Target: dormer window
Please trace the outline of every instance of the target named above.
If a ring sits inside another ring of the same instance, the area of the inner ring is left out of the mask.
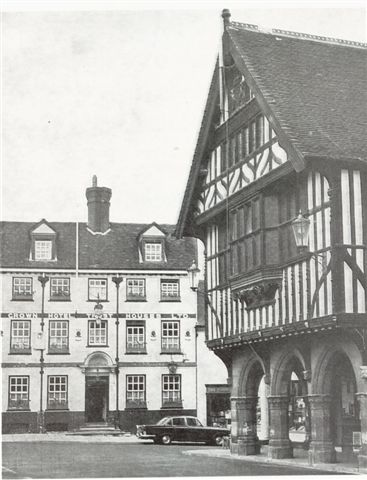
[[[168,260],[166,258],[165,245],[167,233],[161,229],[161,227],[155,223],[152,223],[141,232],[138,237],[139,253],[139,258],[140,262],[165,262]]]
[[[56,231],[43,219],[31,232],[31,245],[30,258],[31,260],[43,262],[54,261],[56,260]]]
[[[160,243],[145,243],[145,261],[159,262],[162,261],[162,244]]]

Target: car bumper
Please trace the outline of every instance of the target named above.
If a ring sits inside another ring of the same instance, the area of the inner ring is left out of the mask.
[[[144,440],[147,439],[155,439],[156,435],[140,434],[136,434],[137,438]]]

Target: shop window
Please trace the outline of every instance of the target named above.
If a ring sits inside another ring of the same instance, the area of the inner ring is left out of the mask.
[[[88,333],[89,333],[88,337],[88,342],[89,346],[96,346],[94,345],[103,346],[107,346],[107,321],[103,320],[90,320],[89,323]]]
[[[30,337],[31,327],[31,322],[22,320],[20,321],[14,319],[11,323],[11,337],[10,352],[19,354],[26,353],[31,353]]]
[[[89,279],[88,282],[88,299],[91,301],[107,301],[107,279]]]
[[[33,279],[30,277],[13,277],[12,292],[12,300],[33,300]]]
[[[68,321],[49,321],[49,353],[69,353],[69,331],[68,333],[69,328]]]
[[[68,408],[68,387],[67,376],[48,376],[48,389],[47,408],[51,410],[63,410]]]
[[[126,286],[127,289],[126,298],[129,301],[144,301],[146,298],[145,279],[127,279]]]
[[[179,301],[180,299],[179,279],[172,280],[170,279],[167,280],[162,278],[161,283],[161,301]]]
[[[8,406],[9,410],[29,410],[29,376],[9,376],[9,395]]]
[[[146,396],[145,379],[145,375],[126,375],[126,408],[146,408]]]
[[[181,389],[181,375],[162,375],[162,408],[182,408]]]
[[[162,321],[162,353],[175,353],[180,352],[180,325],[178,321]]]
[[[51,278],[50,285],[50,300],[55,301],[70,301],[70,278]]]

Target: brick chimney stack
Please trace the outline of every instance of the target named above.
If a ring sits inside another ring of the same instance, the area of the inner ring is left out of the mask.
[[[95,233],[104,233],[110,228],[109,219],[110,200],[112,193],[111,189],[104,187],[97,187],[97,178],[94,174],[92,181],[92,187],[86,188],[86,193],[88,209],[88,228]]]

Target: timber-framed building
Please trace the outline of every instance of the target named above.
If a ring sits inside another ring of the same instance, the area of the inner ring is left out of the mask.
[[[278,30],[264,31],[253,25],[231,22],[229,12],[225,10],[222,46],[213,75],[176,232],[177,236],[196,236],[204,241],[206,257],[206,325],[207,345],[226,363],[231,381],[232,433],[231,452],[242,455],[258,453],[261,446],[257,434],[259,385],[263,384],[267,399],[261,422],[268,422],[269,456],[273,458],[293,457],[293,444],[290,438],[290,428],[302,427],[311,462],[334,462],[338,451],[347,454],[358,448],[360,469],[367,468],[367,204],[366,44]],[[297,248],[294,229],[296,217],[303,222],[303,248]]]

